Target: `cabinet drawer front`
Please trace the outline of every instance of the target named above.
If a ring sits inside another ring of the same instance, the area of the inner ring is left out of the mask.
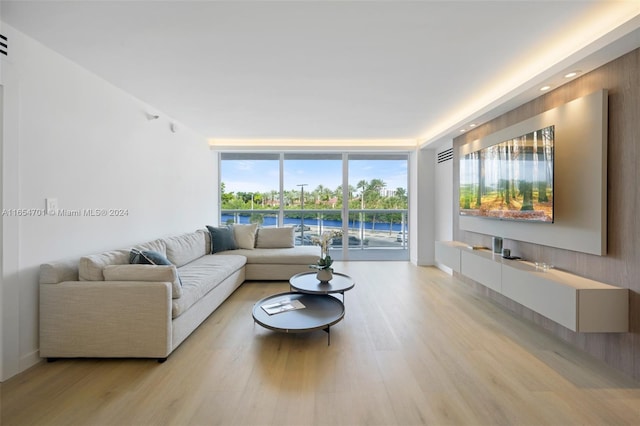
[[[629,295],[628,289],[616,288],[609,289],[590,289],[580,290],[578,296],[578,331],[583,332],[627,332],[629,329],[629,303],[628,299]]]
[[[460,272],[460,263],[461,252],[459,248],[455,246],[448,244],[440,242],[436,242],[435,247],[435,257],[436,261],[450,268],[456,272]]]
[[[503,265],[502,286],[502,293],[507,297],[572,330],[577,332],[577,292],[575,288],[557,283],[544,278],[544,272],[533,273],[516,269],[509,266]]]
[[[481,255],[462,251],[461,262],[461,273],[486,286],[497,292],[501,292],[501,263],[495,261],[491,258],[486,258]]]

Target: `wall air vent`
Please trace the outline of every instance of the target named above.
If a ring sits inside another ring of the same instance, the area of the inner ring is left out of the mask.
[[[437,163],[439,164],[453,159],[453,148],[451,148],[437,154]]]
[[[7,37],[1,34],[0,35],[0,53],[5,55],[6,57],[8,54],[8,42]]]

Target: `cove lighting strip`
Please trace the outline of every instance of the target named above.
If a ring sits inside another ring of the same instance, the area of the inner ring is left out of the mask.
[[[279,148],[283,147],[292,148],[387,148],[396,149],[400,148],[415,149],[418,145],[418,140],[414,139],[209,139],[209,145],[213,148],[230,148],[245,147],[268,148]]]

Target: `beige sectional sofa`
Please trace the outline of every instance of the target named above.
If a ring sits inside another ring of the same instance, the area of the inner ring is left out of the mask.
[[[162,361],[177,347],[230,295],[246,280],[288,280],[292,275],[309,270],[308,265],[315,263],[319,255],[318,247],[293,247],[293,230],[281,228],[253,229],[255,245],[248,248],[249,239],[245,237],[243,248],[212,253],[211,233],[206,230],[160,239],[133,247],[86,256],[78,260],[42,264],[40,270],[40,356],[49,360],[66,357],[110,357],[155,358]],[[154,252],[166,257],[168,265],[130,264],[133,248],[144,253]],[[245,234],[249,227],[233,228]]]

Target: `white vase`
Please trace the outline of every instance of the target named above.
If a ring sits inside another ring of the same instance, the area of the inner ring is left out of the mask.
[[[325,282],[329,282],[333,277],[332,270],[329,268],[325,269],[319,269],[316,276],[318,280],[324,283]]]

